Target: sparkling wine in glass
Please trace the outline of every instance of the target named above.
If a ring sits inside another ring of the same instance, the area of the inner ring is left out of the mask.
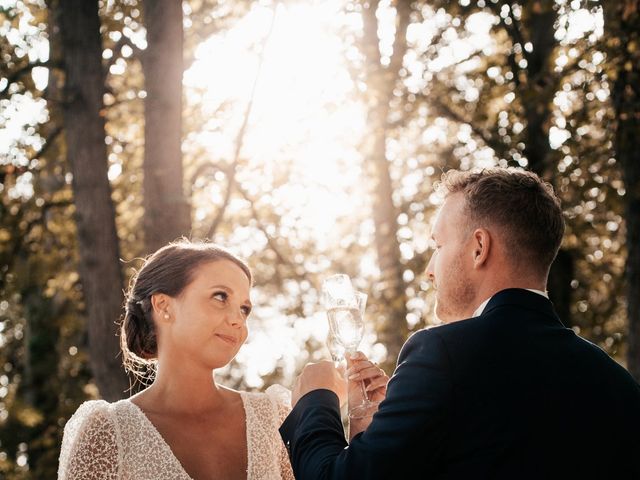
[[[366,305],[367,295],[353,289],[349,277],[343,274],[338,274],[327,278],[323,284],[324,300],[330,327],[330,337],[343,347],[345,351],[351,354],[355,353],[364,333],[364,316]],[[369,401],[365,388],[364,382],[361,382],[363,401],[360,405],[356,405],[349,410],[349,415],[351,419],[367,417],[373,409],[377,407],[377,402]]]
[[[355,353],[364,333],[364,324],[361,312],[357,305],[357,302],[362,302],[366,304],[366,295],[359,292],[353,292],[356,297],[356,306],[343,306],[328,309],[327,313],[330,329],[336,341],[343,346],[346,351],[350,353]]]
[[[331,356],[333,362],[336,367],[340,366],[340,365],[344,360],[345,349],[341,343],[338,340],[330,329],[326,340],[326,344]]]

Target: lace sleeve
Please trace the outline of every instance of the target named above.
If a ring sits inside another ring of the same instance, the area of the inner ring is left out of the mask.
[[[109,414],[107,401],[90,401],[82,404],[65,426],[61,449],[58,476],[58,480],[114,480],[118,478],[119,455],[117,429]]]
[[[273,385],[266,390],[266,393],[273,399],[278,411],[278,416],[279,424],[280,426],[291,410],[291,392],[287,389],[279,385]],[[279,441],[278,455],[281,477],[284,480],[294,480],[294,474],[290,462],[288,453],[283,442]]]

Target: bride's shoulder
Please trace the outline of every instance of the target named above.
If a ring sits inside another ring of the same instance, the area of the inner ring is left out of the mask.
[[[101,467],[110,470],[115,469],[117,464],[118,440],[117,430],[112,417],[111,404],[103,400],[93,400],[82,403],[73,415],[65,425],[59,460],[59,478],[68,478],[67,474],[71,471],[75,472],[76,478],[88,478],[96,463],[100,463]]]
[[[104,400],[92,400],[86,401],[80,405],[65,425],[64,430],[65,435],[69,435],[73,436],[83,432],[89,429],[94,430],[99,430],[103,432],[120,430],[123,425],[129,425],[139,423],[139,408],[129,399],[122,399],[114,402],[108,402]]]
[[[77,409],[67,423],[67,427],[74,423],[83,423],[90,419],[107,415],[110,403],[104,400],[90,400],[82,403]]]
[[[266,395],[278,404],[288,405],[290,409],[291,401],[291,391],[279,384],[275,384],[268,387],[265,391],[265,395]]]
[[[65,437],[75,437],[88,430],[101,429],[109,429],[112,423],[111,418],[111,413],[110,408],[112,404],[103,400],[89,400],[81,404],[65,424],[64,433]]]
[[[291,391],[280,385],[276,384],[266,388],[265,394],[276,407],[278,414],[278,418],[282,421],[284,420],[292,409],[291,404]]]
[[[279,417],[286,416],[291,409],[291,391],[284,387],[276,384],[269,387],[263,392],[240,392],[245,404],[261,410],[270,406],[277,411]]]

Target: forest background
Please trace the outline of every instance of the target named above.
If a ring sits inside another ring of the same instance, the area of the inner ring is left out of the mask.
[[[126,396],[131,383],[122,370],[115,333],[128,280],[144,256],[179,236],[217,241],[248,259],[256,275],[250,338],[232,365],[216,374],[223,384],[252,391],[277,382],[289,387],[297,371],[307,362],[325,356],[326,319],[319,303],[318,286],[329,273],[346,272],[370,295],[363,349],[391,373],[400,347],[411,332],[434,323],[433,294],[422,273],[430,256],[429,228],[439,201],[432,189],[443,171],[500,165],[528,168],[550,181],[562,199],[568,228],[550,277],[549,293],[566,325],[600,346],[640,379],[640,85],[640,0],[459,0],[453,1],[349,0],[0,0],[0,477],[10,479],[55,478],[63,425],[81,402],[94,398],[117,399]],[[570,414],[573,405],[559,405]]]

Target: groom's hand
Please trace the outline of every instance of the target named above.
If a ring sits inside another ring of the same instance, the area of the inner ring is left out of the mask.
[[[346,374],[348,381],[348,395],[350,404],[356,405],[361,404],[364,400],[363,395],[366,391],[368,401],[379,403],[386,398],[386,388],[389,381],[389,378],[383,370],[373,363],[361,352],[357,352],[351,355],[347,355],[347,369]],[[364,391],[363,393],[362,382],[364,382]]]
[[[345,404],[347,397],[347,388],[344,376],[344,372],[337,369],[332,362],[326,361],[322,361],[317,363],[310,363],[305,366],[302,372],[298,377],[295,383],[292,394],[292,406],[295,406],[299,399],[309,392],[319,389],[327,389],[333,391],[338,397],[341,405]]]

